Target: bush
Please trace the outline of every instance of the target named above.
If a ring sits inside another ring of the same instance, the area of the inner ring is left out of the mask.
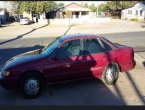
[[[138,21],[138,19],[136,18],[132,18],[131,21]]]
[[[113,16],[110,18],[116,19],[120,19],[120,17],[118,16]]]

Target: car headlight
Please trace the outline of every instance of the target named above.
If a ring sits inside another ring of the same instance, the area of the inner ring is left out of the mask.
[[[10,75],[10,71],[5,71],[2,67],[1,75],[4,76],[9,76]]]

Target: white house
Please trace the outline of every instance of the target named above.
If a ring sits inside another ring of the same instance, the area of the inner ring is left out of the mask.
[[[89,11],[90,12],[92,11],[88,8],[83,7],[75,3],[70,3],[72,4],[69,4],[60,8],[56,10],[57,12],[57,18],[66,18],[66,11],[69,10],[70,12],[71,18],[82,18],[87,17],[88,19],[89,15]]]
[[[136,18],[134,19],[144,20],[145,18],[145,5],[142,3],[140,2],[138,3],[131,8],[130,8],[123,10],[122,11],[121,19],[131,19]]]

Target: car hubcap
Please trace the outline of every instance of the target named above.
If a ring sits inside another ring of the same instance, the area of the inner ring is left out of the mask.
[[[115,68],[113,67],[109,67],[107,70],[106,74],[106,78],[107,80],[112,82],[113,81],[114,81],[117,74],[117,72]]]
[[[38,93],[36,92],[38,92],[40,88],[39,85],[39,81],[37,79],[31,78],[32,79],[28,79],[25,83],[25,92],[30,95],[34,95]]]

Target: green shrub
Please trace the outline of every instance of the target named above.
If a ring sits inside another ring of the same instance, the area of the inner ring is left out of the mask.
[[[132,18],[131,21],[138,21],[138,19],[136,18]]]

